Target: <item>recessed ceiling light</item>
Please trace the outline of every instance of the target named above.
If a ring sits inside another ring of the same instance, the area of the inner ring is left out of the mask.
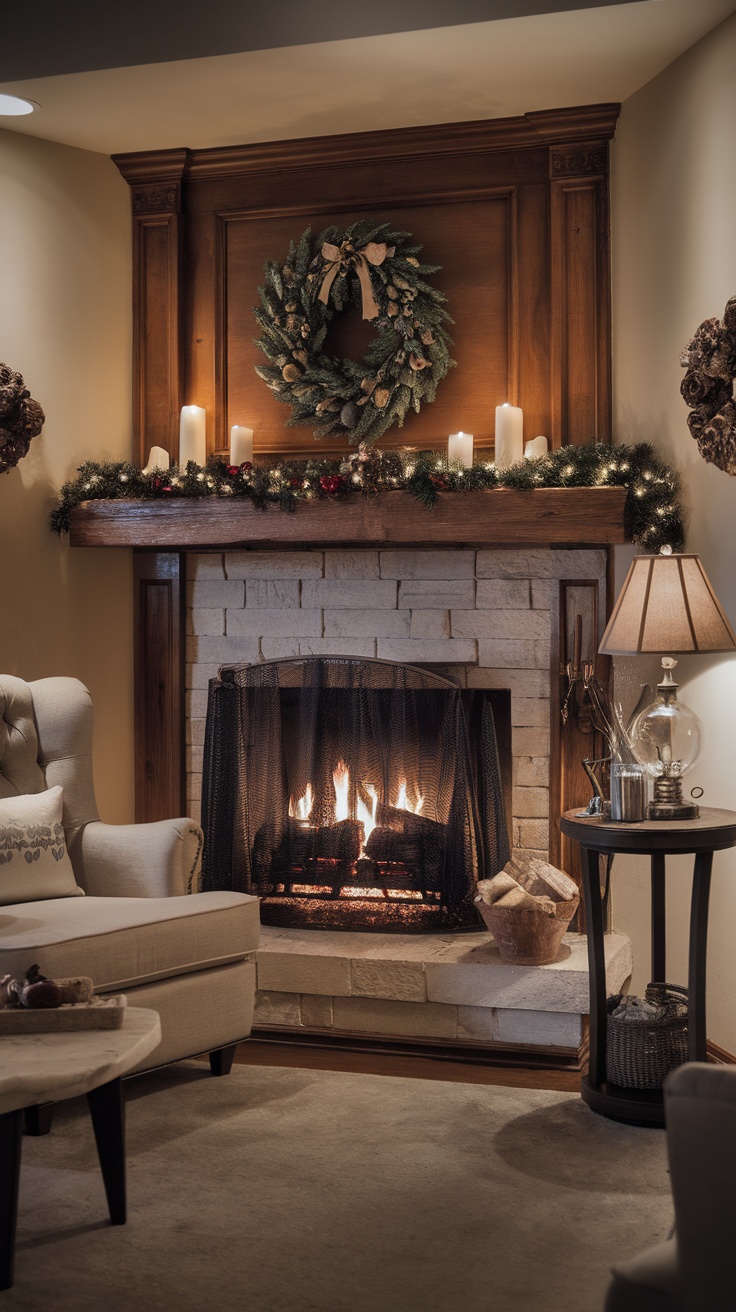
[[[13,95],[0,93],[0,116],[21,116],[30,114],[39,107],[35,102]]]

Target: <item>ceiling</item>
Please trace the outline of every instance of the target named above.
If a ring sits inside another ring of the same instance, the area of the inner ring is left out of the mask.
[[[40,0],[3,14],[0,90],[27,96],[41,107],[28,118],[3,120],[13,130],[105,153],[187,146],[195,148],[507,116],[568,105],[625,100],[736,9],[736,0],[614,0],[452,0],[424,0],[419,16],[392,0],[372,0],[370,7],[335,1],[273,0],[257,7],[241,0],[132,0],[102,7],[98,0]]]

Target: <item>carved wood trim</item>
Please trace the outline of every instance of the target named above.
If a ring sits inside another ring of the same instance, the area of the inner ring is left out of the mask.
[[[186,814],[184,736],[185,690],[185,648],[184,627],[186,583],[186,557],[175,552],[134,551],[134,681],[135,731],[135,822],[174,818]]]
[[[145,214],[171,212],[178,212],[180,208],[180,183],[172,183],[164,186],[144,187],[135,187],[132,191],[132,207],[134,216]]]
[[[536,147],[552,142],[574,142],[593,138],[610,139],[614,134],[620,106],[613,103],[531,112],[524,116],[368,132],[221,147],[190,151],[132,152],[113,156],[114,161],[127,181],[141,182],[153,176],[175,158],[189,156],[188,172],[193,179],[200,180],[247,173],[302,167],[310,168],[359,160],[377,162],[427,155],[452,155]]]
[[[550,150],[550,178],[582,177],[594,175],[602,177],[608,173],[608,154],[607,143],[596,143],[592,145],[582,145]]]

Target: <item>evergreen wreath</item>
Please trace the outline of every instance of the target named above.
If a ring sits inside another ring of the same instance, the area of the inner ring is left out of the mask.
[[[255,369],[280,401],[293,408],[287,426],[315,424],[314,438],[345,437],[353,444],[370,445],[392,426],[401,427],[409,410],[433,401],[439,383],[455,363],[449,356],[450,339],[443,325],[453,322],[443,305],[446,298],[426,280],[442,266],[420,263],[421,246],[414,244],[410,233],[393,231],[390,224],[361,219],[342,230],[330,226],[312,243],[310,227],[290,249],[284,265],[270,260],[265,266],[266,285],[258,289],[262,305],[253,312],[263,334],[256,341],[269,363]],[[362,360],[338,359],[323,351],[333,317],[351,304],[361,309],[363,319],[375,323],[377,335]]]

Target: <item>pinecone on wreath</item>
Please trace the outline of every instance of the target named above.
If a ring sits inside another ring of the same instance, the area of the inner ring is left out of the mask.
[[[727,302],[722,322],[712,317],[702,323],[681,355],[680,363],[686,370],[680,389],[683,398],[692,411],[688,416],[688,426],[702,456],[728,474],[736,476],[736,408],[733,389],[736,372],[736,295]]]
[[[7,364],[0,362],[0,473],[9,472],[28,452],[31,440],[41,432],[45,419],[44,413],[39,403],[32,399],[21,374],[11,369]]]

